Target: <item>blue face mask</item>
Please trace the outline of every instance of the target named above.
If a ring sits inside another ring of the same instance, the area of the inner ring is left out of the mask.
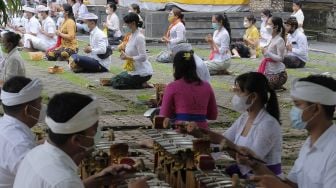
[[[301,130],[301,129],[305,129],[307,125],[314,117],[314,116],[309,119],[311,120],[305,121],[302,120],[302,115],[304,111],[305,110],[311,106],[306,107],[305,109],[301,109],[295,106],[293,106],[290,112],[290,116],[292,127],[293,128]]]
[[[127,26],[123,26],[123,29],[124,33],[131,33],[133,31]]]
[[[83,30],[86,32],[90,32],[90,30],[87,24],[83,24]]]
[[[215,31],[216,30],[218,29],[218,24],[216,23],[212,23],[212,27]]]

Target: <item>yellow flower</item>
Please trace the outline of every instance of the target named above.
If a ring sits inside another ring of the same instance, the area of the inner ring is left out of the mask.
[[[183,54],[185,55],[183,56],[186,60],[190,60],[191,56],[191,53],[188,52]]]

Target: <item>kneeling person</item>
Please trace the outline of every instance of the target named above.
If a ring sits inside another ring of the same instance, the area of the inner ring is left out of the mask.
[[[83,55],[73,54],[69,59],[69,64],[71,69],[75,72],[107,72],[111,61],[109,57],[112,53],[111,49],[108,45],[108,38],[104,35],[103,31],[98,28],[97,25],[98,16],[92,13],[88,13],[83,15],[79,18],[85,21],[83,22],[88,26],[90,33],[90,44],[82,50],[88,55],[81,56]]]

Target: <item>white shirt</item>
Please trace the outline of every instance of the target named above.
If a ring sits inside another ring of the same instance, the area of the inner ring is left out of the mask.
[[[74,162],[65,152],[58,148],[50,144],[46,141],[45,143],[36,147],[28,153],[22,162],[17,173],[14,184],[14,188],[22,188],[26,187],[33,188],[84,188],[83,184],[77,173],[78,167]]]
[[[267,112],[266,110],[262,109],[258,114],[254,121],[252,126],[249,132],[246,137],[246,141],[244,146],[249,148],[253,151],[263,160],[269,165],[273,165],[281,163],[281,145],[282,143],[281,128],[278,121]],[[237,144],[248,119],[248,112],[244,112],[233,124],[224,134],[225,137],[234,143]],[[251,170],[248,166],[239,165],[240,170],[243,175],[249,172]]]
[[[26,25],[25,24],[25,29],[26,33],[29,33],[38,34],[41,28],[41,25],[38,20],[35,16],[32,16],[28,21]]]
[[[297,21],[299,25],[303,25],[304,21],[304,15],[302,9],[299,9],[296,13],[292,13],[291,17],[292,16],[296,17]],[[304,32],[303,28],[299,26],[299,30],[302,32]]]
[[[336,150],[335,146],[336,140],[336,125],[333,125],[323,133],[314,144],[312,147],[310,147],[311,141],[309,136],[300,150],[299,156],[296,160],[294,165],[287,178],[291,181],[298,184],[298,188],[331,188],[335,187],[336,183]]]
[[[214,58],[212,61],[219,62],[224,62],[231,58],[229,44],[230,46],[230,37],[228,31],[223,27],[219,30],[215,30],[213,36],[213,40],[219,49],[219,53],[215,53]]]
[[[12,18],[11,23],[13,26],[22,27],[26,27],[24,26],[28,23],[28,19],[26,19],[26,18],[22,16],[23,17],[16,17]]]
[[[102,54],[106,53],[106,49],[108,45],[108,40],[106,36],[103,32],[102,30],[101,30],[97,27],[95,27],[90,33],[90,45],[92,49],[92,51],[89,55],[89,57],[96,59],[98,62],[108,70],[111,63],[111,61],[110,57],[109,57],[105,59],[101,59],[96,55],[98,54]]]
[[[177,44],[184,42],[186,42],[186,29],[183,23],[181,22],[179,22],[171,28],[170,33],[170,37],[169,46],[167,46],[171,49]]]
[[[55,33],[56,33],[56,25],[53,19],[49,16],[46,19],[42,20],[42,27],[44,31],[50,34],[54,34],[54,36],[55,37],[51,38],[39,32],[37,36],[38,37],[45,43],[48,45],[46,46],[53,46],[57,43],[56,42],[57,37]]]
[[[5,114],[0,120],[0,188],[12,188],[17,171],[20,163],[29,150],[35,147],[35,139],[33,134],[27,125],[20,121],[15,118]]]
[[[114,36],[115,37],[121,37],[122,34],[120,30],[120,24],[118,16],[114,13],[112,15],[108,15],[106,19],[106,22],[108,29],[115,31]]]
[[[283,38],[279,35],[278,35],[271,39],[271,40],[268,46],[264,47],[266,48],[266,52],[263,57],[270,58],[275,62],[269,62],[266,66],[266,74],[277,74],[282,72],[285,71],[285,65],[283,64],[283,60],[285,53],[285,42]]]
[[[307,38],[304,33],[303,33],[298,29],[292,34],[288,34],[287,41],[287,43],[292,44],[292,51],[287,53],[289,54],[287,55],[292,55],[297,57],[301,60],[305,62],[309,61],[308,60],[308,43]]]
[[[81,15],[86,14],[84,13],[88,13],[88,10],[85,4],[80,4],[77,12],[74,12],[75,17],[77,18]]]
[[[196,71],[198,76],[201,80],[209,83],[211,78],[210,75],[209,71],[206,64],[204,62],[198,55],[194,54],[194,57],[196,65]]]
[[[134,62],[135,70],[127,73],[131,75],[139,75],[143,77],[146,76],[152,75],[153,73],[152,65],[151,64],[148,60],[148,58],[146,52],[146,44],[144,35],[138,30],[137,30],[133,33],[132,33],[127,44],[126,43],[126,48],[125,50],[126,54],[130,56],[134,59]]]
[[[73,13],[77,13],[79,9],[80,5],[77,1],[76,3],[72,5],[72,7]]]
[[[267,23],[266,22],[262,22],[260,28],[260,37],[261,35],[260,42],[260,47],[262,47],[262,48],[268,45],[269,44],[271,39],[272,39],[272,35],[271,34],[267,32],[266,25]]]

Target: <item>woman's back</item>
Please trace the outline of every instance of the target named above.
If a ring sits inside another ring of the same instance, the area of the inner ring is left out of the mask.
[[[217,107],[215,98],[214,93],[209,83],[205,82],[201,82],[200,84],[196,83],[198,82],[188,83],[183,79],[179,79],[169,84],[166,88],[164,94],[162,106],[160,114],[166,117],[170,117],[176,114],[176,121],[190,121],[195,117],[198,125],[202,127],[207,128],[207,124],[206,119],[217,119]]]

